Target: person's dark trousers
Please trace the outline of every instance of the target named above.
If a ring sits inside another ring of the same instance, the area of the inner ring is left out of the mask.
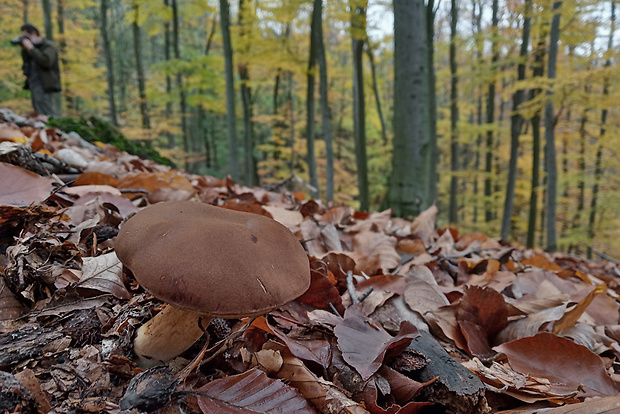
[[[56,102],[57,100],[55,96],[56,92],[50,93],[46,93],[43,89],[42,85],[38,82],[31,82],[29,86],[30,86],[32,104],[34,109],[38,114],[42,114],[53,117],[60,117],[61,115],[59,108],[56,107]]]

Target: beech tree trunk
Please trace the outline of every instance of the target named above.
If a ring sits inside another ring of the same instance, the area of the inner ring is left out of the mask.
[[[320,14],[322,11],[322,0],[315,0],[313,3],[313,11],[311,20],[310,43],[307,76],[306,112],[307,116],[306,123],[307,160],[310,183],[316,190],[311,197],[318,198],[319,188],[315,152],[315,74],[316,60],[317,38],[317,26],[321,18]],[[319,3],[317,8],[317,2]]]
[[[244,135],[244,161],[245,181],[246,185],[253,186],[258,184],[258,175],[256,169],[256,165],[254,157],[254,139],[253,134],[251,89],[249,86],[249,71],[246,63],[239,63],[238,68],[241,85],[240,89],[242,100],[243,115]],[[247,36],[247,32],[244,26],[243,14],[245,13],[246,4],[245,0],[240,0],[239,5],[239,22],[242,32],[242,36]]]
[[[607,107],[601,111],[601,125],[596,153],[594,179],[590,209],[590,213],[588,225],[588,237],[589,241],[587,249],[587,255],[588,259],[592,259],[593,247],[593,243],[595,235],[595,227],[597,210],[600,184],[603,171],[602,167],[603,139],[606,133],[606,125],[608,113]],[[616,5],[615,0],[611,0],[611,24],[607,52],[613,51],[613,39],[615,31],[615,24],[616,16],[615,7]],[[609,79],[604,79],[603,95],[609,95]],[[606,68],[611,66],[611,60],[609,57],[605,64]]]
[[[183,135],[183,140],[185,156],[187,161],[187,157],[191,151],[191,138],[188,130],[187,121],[188,114],[186,100],[186,96],[183,84],[183,74],[179,70],[176,75],[176,83],[179,90],[180,116]],[[171,0],[173,31],[173,47],[175,59],[180,60],[181,58],[180,51],[179,28],[179,22],[177,0]],[[188,165],[186,160],[185,166],[187,169]]]
[[[229,25],[229,5],[228,0],[220,0],[220,15],[223,44],[225,63],[226,91],[226,106],[228,134],[229,160],[229,170],[231,175],[234,180],[238,179],[237,141],[234,88],[233,67],[233,59]]]
[[[372,86],[376,104],[377,108],[377,112],[380,120],[381,128],[381,134],[384,145],[388,145],[387,134],[387,129],[382,108],[378,86],[376,72],[376,67],[374,59],[374,52],[367,41],[366,48],[366,53],[368,57],[371,69],[372,82]]]
[[[145,87],[145,78],[142,60],[142,56],[141,37],[140,28],[138,24],[139,16],[139,6],[138,1],[134,0],[132,5],[134,14],[132,24],[134,47],[134,51],[136,62],[136,68],[138,81],[139,95],[140,100],[139,104],[142,121],[142,127],[146,129],[150,128],[150,121],[148,113],[147,101]]]
[[[554,92],[553,88],[549,88],[546,94],[547,101],[545,107],[545,143],[546,147],[545,156],[547,184],[546,212],[547,232],[547,250],[552,252],[557,249],[556,228],[557,188],[557,166],[554,129],[555,127],[555,118],[553,98]],[[547,78],[551,81],[555,80],[560,26],[560,13],[561,1],[554,1],[553,8],[554,15],[551,23]]]
[[[391,206],[396,216],[407,217],[416,216],[433,203],[429,196],[430,170],[428,166],[432,156],[431,140],[430,97],[428,80],[429,76],[429,57],[424,0],[394,0],[394,146],[392,160],[392,169],[386,203]]]
[[[427,64],[426,71],[428,78],[428,84],[427,88],[429,111],[429,140],[430,151],[425,160],[426,175],[428,182],[424,184],[427,186],[427,199],[426,204],[430,205],[437,202],[438,192],[437,186],[438,180],[437,166],[439,163],[439,153],[437,141],[437,114],[436,91],[436,76],[434,66],[434,34],[435,36],[434,23],[436,11],[434,0],[428,0],[426,7],[426,36]]]
[[[320,84],[320,98],[323,138],[325,143],[326,153],[326,202],[333,201],[334,195],[334,159],[330,113],[328,98],[328,85],[327,64],[323,37],[322,22],[322,0],[314,0],[314,6],[318,9],[317,13],[316,36],[317,55],[319,68]]]
[[[476,144],[476,149],[474,159],[475,172],[473,186],[473,192],[474,198],[473,203],[473,223],[478,223],[479,199],[479,175],[481,164],[482,136],[481,129],[483,121],[483,97],[482,87],[477,87],[476,122],[478,129]],[[473,20],[475,23],[475,45],[476,43],[475,55],[478,67],[482,67],[483,57],[483,42],[481,37],[482,33],[482,1],[472,0]],[[474,72],[479,69],[474,65]],[[478,13],[475,12],[478,7]]]
[[[113,126],[118,126],[114,90],[115,83],[114,78],[113,62],[111,53],[110,44],[108,33],[107,15],[108,9],[108,0],[101,0],[100,7],[101,20],[100,25],[102,44],[106,67],[107,91],[109,111],[110,120]]]
[[[43,16],[44,24],[45,38],[52,41],[54,40],[53,32],[52,15],[52,8],[50,0],[42,0]]]
[[[496,66],[498,59],[498,46],[497,42],[498,22],[498,0],[493,0],[492,7],[492,41],[491,48],[492,52],[491,63],[491,70],[492,78],[488,86],[486,122],[489,127],[486,135],[485,172],[484,188],[485,204],[485,222],[491,222],[493,218],[493,204],[492,197],[493,193],[492,184],[492,177],[493,146],[494,138],[492,129],[489,129],[493,126],[495,117],[495,91],[496,81],[495,77],[496,71]]]
[[[456,54],[457,19],[458,15],[457,3],[456,0],[451,0],[450,49],[450,63],[451,81],[450,104],[451,135],[450,142],[451,151],[450,156],[451,177],[450,184],[449,217],[449,223],[457,223],[458,219],[458,179],[456,175],[459,168],[458,122],[459,117],[458,106],[458,80]]]
[[[509,241],[512,224],[512,217],[514,206],[514,200],[517,177],[517,163],[519,155],[519,137],[521,133],[523,122],[523,118],[518,111],[520,106],[524,100],[524,89],[519,89],[513,94],[512,101],[513,99],[511,122],[511,145],[507,187],[502,220],[501,237],[504,241]],[[517,71],[517,80],[521,81],[525,79],[527,57],[531,25],[531,16],[532,0],[526,0],[524,14],[524,22],[522,36],[522,41],[520,51],[520,59]]]
[[[353,0],[351,7],[352,43],[353,57],[353,111],[354,131],[357,171],[359,199],[361,211],[369,211],[369,203],[368,168],[367,164],[366,143],[365,102],[363,68],[363,52],[364,44],[367,38],[366,29],[366,12],[367,0]]]

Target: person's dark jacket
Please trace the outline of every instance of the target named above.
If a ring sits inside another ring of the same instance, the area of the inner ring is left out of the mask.
[[[42,43],[29,50],[22,50],[22,55],[24,62],[24,74],[28,77],[31,70],[31,65],[36,64],[39,71],[41,83],[44,91],[48,93],[61,91],[60,73],[59,69],[58,52],[53,43],[47,39],[43,39]],[[29,89],[28,80],[23,88]]]

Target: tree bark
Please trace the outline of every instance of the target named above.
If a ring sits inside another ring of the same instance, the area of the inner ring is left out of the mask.
[[[317,33],[316,41],[317,43],[317,55],[319,67],[320,85],[320,100],[322,123],[323,134],[326,152],[326,201],[331,202],[334,198],[334,159],[331,120],[328,99],[328,87],[327,64],[323,37],[322,20],[322,0],[314,0],[315,7],[318,7],[318,19],[316,27]]]
[[[518,112],[520,106],[524,100],[524,89],[519,89],[513,95],[513,101],[511,121],[511,145],[507,187],[502,220],[501,237],[504,241],[509,241],[512,224],[512,217],[514,206],[514,198],[518,171],[517,163],[519,155],[519,137],[521,133],[523,122],[523,116]],[[521,81],[525,79],[527,57],[531,25],[531,16],[532,0],[526,0],[524,12],[524,22],[522,36],[522,41],[520,51],[520,59],[517,71],[517,80]]]
[[[596,153],[594,179],[590,209],[590,213],[588,225],[588,237],[587,258],[592,259],[593,245],[595,234],[595,229],[598,199],[600,188],[600,184],[603,171],[602,167],[603,139],[606,133],[606,125],[608,113],[607,107],[601,111],[601,125]],[[611,0],[611,25],[607,51],[610,52],[613,50],[613,39],[615,31],[615,24],[616,16],[615,7],[616,5],[615,0]],[[609,95],[609,87],[610,82],[608,78],[604,79],[603,96]],[[611,58],[607,58],[605,65],[607,67],[611,67]]]
[[[484,182],[485,210],[485,222],[491,222],[493,218],[492,186],[492,182],[493,140],[494,142],[493,132],[491,128],[494,123],[495,102],[496,66],[498,59],[498,46],[497,42],[498,30],[498,0],[493,0],[492,7],[492,39],[491,48],[492,52],[491,63],[491,74],[492,78],[488,86],[486,122],[489,129],[486,134],[485,171],[486,174]]]
[[[321,18],[319,13],[322,13],[322,0],[315,0],[313,3],[313,11],[311,21],[310,42],[307,75],[306,113],[307,117],[306,122],[307,160],[310,183],[316,190],[311,196],[317,199],[319,190],[315,151],[315,76],[316,60],[317,38],[317,26]]]
[[[107,91],[109,110],[110,114],[109,114],[112,125],[118,126],[114,92],[114,85],[115,87],[113,64],[108,33],[107,15],[108,9],[108,0],[101,0],[100,7],[101,20],[100,25],[102,44],[106,67]]]
[[[479,197],[479,175],[481,163],[482,135],[481,130],[483,119],[482,87],[478,85],[477,90],[476,117],[476,123],[478,127],[474,165],[475,171],[473,186],[473,193],[474,197],[473,208],[473,223],[478,223]],[[472,18],[475,23],[475,33],[474,31],[476,49],[475,50],[475,56],[478,66],[473,68],[474,72],[482,66],[483,56],[483,42],[481,37],[482,31],[482,1],[472,0],[472,6],[473,14]],[[476,5],[478,5],[478,12],[476,15]]]
[[[374,59],[374,54],[373,50],[367,41],[366,48],[366,53],[368,57],[371,69],[372,83],[372,87],[376,103],[378,116],[379,116],[381,127],[381,133],[383,144],[386,145],[388,144],[387,133],[387,129],[381,103],[379,92],[377,79],[376,72],[376,67]]]
[[[450,184],[449,217],[449,223],[457,223],[458,219],[458,179],[456,175],[459,168],[458,122],[459,117],[458,106],[458,79],[456,55],[456,47],[457,25],[458,12],[456,0],[451,0],[450,49],[450,66],[451,78],[450,109],[451,131],[450,146],[451,150],[450,157],[451,179]]]
[[[555,126],[555,118],[553,98],[554,92],[553,88],[547,90],[546,96],[545,115],[545,143],[546,147],[545,156],[547,184],[546,212],[547,250],[552,252],[557,249],[556,228],[557,188],[557,167],[554,130]],[[553,82],[556,77],[556,68],[560,27],[560,13],[561,1],[554,1],[553,8],[554,15],[551,23],[547,78]]]
[[[240,79],[240,89],[242,100],[243,115],[244,135],[244,143],[245,179],[246,185],[253,186],[258,184],[258,177],[254,155],[254,142],[252,116],[253,111],[251,97],[252,90],[249,86],[249,71],[246,63],[239,63],[238,68]],[[243,17],[247,5],[245,0],[240,0],[239,5],[239,22],[242,31],[241,35],[247,37],[247,31],[245,28],[245,23]]]
[[[437,202],[438,192],[437,186],[438,180],[437,166],[439,163],[439,152],[437,140],[437,114],[436,91],[436,77],[434,65],[434,37],[435,33],[434,24],[435,16],[436,12],[434,0],[428,0],[426,7],[426,48],[427,64],[426,71],[428,78],[428,84],[427,89],[429,110],[428,114],[429,118],[429,153],[425,158],[425,163],[426,175],[428,182],[424,184],[427,186],[427,203],[429,206],[433,203]]]
[[[53,33],[52,14],[52,8],[50,0],[42,0],[43,15],[44,25],[45,36],[48,40],[53,41],[54,39]]]
[[[433,202],[429,197],[429,170],[427,166],[432,155],[431,140],[428,70],[429,58],[426,24],[425,5],[423,0],[394,0],[394,146],[392,160],[392,171],[390,179],[387,200],[395,215],[403,217],[416,216]]]
[[[234,180],[238,180],[237,142],[234,87],[233,68],[233,59],[231,42],[229,24],[229,5],[228,0],[220,0],[220,15],[224,54],[225,60],[226,88],[226,106],[228,134],[229,160],[229,169],[231,175]]]
[[[188,114],[187,111],[186,95],[183,84],[183,75],[181,71],[177,71],[176,78],[176,84],[179,91],[180,115],[183,138],[184,149],[186,160],[187,158],[191,151],[191,138],[188,130],[187,121]],[[180,60],[181,58],[180,51],[179,28],[179,21],[177,0],[171,0],[173,31],[173,47],[175,59]],[[187,170],[188,165],[187,160],[185,166]]]
[[[353,0],[351,4],[352,50],[353,50],[353,110],[354,134],[356,157],[359,199],[361,211],[369,211],[369,203],[368,168],[367,162],[366,145],[365,116],[365,102],[363,68],[363,48],[367,38],[366,29],[366,14],[367,0]]]
[[[172,108],[171,94],[172,90],[172,81],[169,73],[166,73],[165,82],[166,80],[166,105],[165,114],[166,120],[169,124],[171,121],[173,109]],[[164,22],[164,56],[165,62],[169,62],[171,59],[170,51],[171,47],[171,42],[170,23],[167,18]],[[174,135],[169,131],[166,132],[167,140],[167,145],[169,149],[175,148],[176,144]],[[170,0],[164,0],[164,4],[166,8],[170,7]]]
[[[526,247],[533,248],[535,244],[536,225],[538,210],[538,197],[540,182],[540,145],[541,141],[540,132],[540,119],[541,121],[540,111],[538,110],[531,119],[532,129],[532,168],[530,192],[530,199],[528,217],[528,226]],[[546,37],[546,33],[541,33],[539,41],[534,53],[534,63],[532,73],[532,78],[542,77],[544,74],[545,47],[544,40]],[[529,101],[533,101],[537,95],[541,93],[541,89],[532,89],[529,95]]]
[[[134,51],[136,62],[136,67],[138,82],[140,103],[139,103],[142,122],[142,127],[146,129],[150,129],[150,121],[148,113],[147,101],[145,87],[145,78],[142,60],[142,56],[141,37],[140,28],[138,24],[139,16],[139,5],[137,0],[134,0],[132,5],[134,14],[132,24],[134,47]]]
[[[66,74],[67,67],[66,50],[66,41],[64,37],[65,33],[64,20],[64,6],[65,0],[57,0],[57,13],[58,35],[58,53],[60,62],[61,74],[61,78],[63,89],[61,93],[64,97],[68,108],[73,108],[73,101],[70,96],[69,85]],[[57,106],[59,110],[62,106]]]

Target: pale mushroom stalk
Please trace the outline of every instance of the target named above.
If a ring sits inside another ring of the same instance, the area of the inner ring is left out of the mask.
[[[168,304],[163,310],[138,329],[134,342],[134,352],[138,358],[138,365],[142,367],[150,367],[158,365],[170,360],[187,350],[203,335],[203,331],[209,324],[212,318],[198,313],[181,309]]]

